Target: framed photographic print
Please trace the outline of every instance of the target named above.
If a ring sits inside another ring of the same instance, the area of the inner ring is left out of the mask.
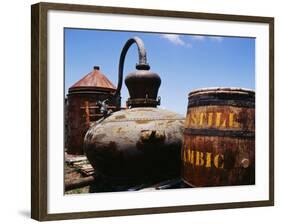
[[[48,3],[32,4],[32,70],[32,200],[31,217],[39,221],[50,220],[130,215],[265,206],[274,206],[274,18],[264,17],[126,8]]]

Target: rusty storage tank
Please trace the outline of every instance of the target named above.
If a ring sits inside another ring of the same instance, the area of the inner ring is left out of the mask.
[[[131,186],[180,176],[181,159],[180,154],[183,136],[183,131],[184,117],[176,113],[167,110],[156,108],[160,103],[160,99],[157,95],[161,82],[159,75],[150,71],[150,67],[146,62],[146,52],[142,40],[135,36],[127,41],[121,53],[119,67],[119,77],[117,93],[120,91],[122,85],[123,67],[125,56],[130,46],[136,42],[139,53],[139,62],[136,66],[136,71],[129,74],[125,80],[130,96],[127,102],[128,109],[116,112],[100,120],[89,129],[85,137],[85,151],[88,159],[95,169],[96,175],[111,185],[116,185]]]
[[[255,92],[251,90],[238,88],[210,88],[208,89],[202,89],[194,91],[189,94],[189,98],[188,109],[185,123],[184,140],[182,151],[182,179],[188,184],[193,187],[216,186],[239,185],[246,185],[255,184]]]
[[[112,99],[112,95],[116,94],[116,87],[109,81],[105,75],[101,73],[99,66],[94,66],[92,71],[85,76],[69,88],[67,98],[67,131],[66,129],[67,137],[67,143],[66,145],[68,154],[84,154],[83,147],[84,137],[86,132],[90,126],[91,123],[101,118],[103,115],[97,105],[97,101],[102,101],[111,97],[111,101],[108,102],[108,106],[112,111],[116,111],[120,107],[120,103],[118,100]]]

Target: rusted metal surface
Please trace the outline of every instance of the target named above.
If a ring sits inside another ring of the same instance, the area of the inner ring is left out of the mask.
[[[113,99],[113,95],[116,91],[110,81],[95,67],[94,71],[90,73],[83,78],[71,87],[69,88],[69,92],[67,96],[67,107],[65,119],[66,125],[66,142],[67,152],[71,154],[84,154],[83,147],[83,143],[85,134],[89,127],[91,123],[96,121],[104,116],[100,111],[99,107],[98,107],[96,102],[106,100],[109,98],[108,105],[111,111],[117,111],[120,107],[120,101]]]
[[[101,73],[99,66],[94,66],[93,70],[78,81],[69,88],[69,92],[71,92],[83,90],[83,91],[88,90],[98,89],[101,90],[107,90],[113,92],[117,91],[116,90],[116,88],[112,83],[105,75]]]
[[[127,101],[127,105],[130,107],[144,107],[146,106],[155,107],[160,104],[160,98],[157,98],[158,90],[160,86],[161,82],[161,80],[158,74],[147,70],[138,70],[129,74],[128,74],[125,80],[125,83],[128,89],[130,96],[130,97]]]
[[[128,89],[130,96],[126,103],[129,108],[138,107],[157,107],[157,105],[160,105],[160,98],[161,97],[157,98],[158,90],[160,86],[161,82],[160,76],[156,73],[149,71],[150,67],[147,61],[147,57],[146,52],[143,41],[137,37],[133,37],[128,40],[125,44],[121,52],[119,63],[118,81],[117,90],[115,95],[120,97],[120,91],[122,86],[123,78],[123,68],[126,54],[131,45],[135,43],[137,45],[138,49],[139,58],[139,62],[136,66],[136,71],[132,72],[125,77],[125,83]]]
[[[147,62],[147,56],[143,41],[139,38],[138,37],[134,37],[129,39],[128,39],[122,49],[119,60],[118,73],[118,83],[116,91],[115,96],[120,96],[120,92],[122,87],[123,81],[123,74],[125,58],[128,51],[131,46],[131,45],[135,43],[137,45],[139,58],[139,62],[140,63],[136,64],[136,69],[141,70],[149,70],[150,68],[149,64]]]
[[[135,184],[149,181],[155,179],[171,178],[180,175],[180,151],[182,143],[184,118],[175,113],[160,109],[147,107],[145,108],[135,108],[116,112],[105,119],[99,121],[89,129],[85,137],[85,150],[87,157],[97,173],[112,182],[128,184]]]
[[[125,80],[130,96],[127,102],[128,109],[110,114],[105,109],[104,118],[96,122],[88,131],[85,137],[84,144],[87,157],[94,168],[98,178],[101,180],[101,188],[106,191],[113,189],[127,189],[131,187],[145,183],[152,183],[180,176],[180,166],[181,162],[180,153],[183,137],[183,128],[184,118],[178,114],[164,110],[156,108],[159,103],[157,95],[161,80],[157,74],[149,71],[150,67],[147,62],[146,53],[142,40],[137,37],[133,37],[126,42],[121,53],[119,62],[118,81],[117,89],[115,95],[117,99],[120,95],[123,79],[123,68],[126,54],[131,45],[135,43],[138,48],[139,58],[139,62],[136,66],[137,71],[129,74]],[[100,104],[107,108],[105,101]],[[95,189],[100,189],[98,185]]]
[[[218,88],[214,89],[206,89],[193,91],[189,95],[189,105],[185,123],[184,140],[182,151],[182,179],[191,186],[200,187],[209,186],[246,185],[255,183],[255,95],[254,91],[234,88]]]

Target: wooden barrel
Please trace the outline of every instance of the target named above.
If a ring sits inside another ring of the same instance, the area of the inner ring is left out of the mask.
[[[216,186],[245,185],[255,184],[255,92],[251,90],[236,88],[212,88],[208,89],[202,89],[194,91],[189,94],[189,98],[187,114],[185,123],[184,140],[182,148],[182,178],[184,182],[193,187]]]

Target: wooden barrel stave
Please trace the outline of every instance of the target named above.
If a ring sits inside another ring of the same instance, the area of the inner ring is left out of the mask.
[[[188,184],[195,187],[214,186],[244,185],[255,184],[255,111],[254,104],[255,100],[253,91],[244,91],[240,88],[238,93],[232,90],[227,89],[221,93],[217,93],[217,90],[203,90],[202,93],[198,91],[194,94],[189,94],[189,105],[185,125],[184,143],[182,149],[182,179]]]

